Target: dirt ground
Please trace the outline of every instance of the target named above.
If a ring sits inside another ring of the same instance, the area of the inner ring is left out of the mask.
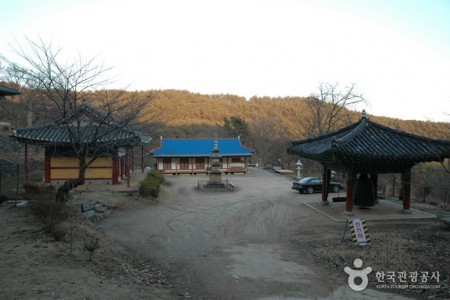
[[[303,202],[320,201],[320,194],[304,195],[290,189],[292,178],[253,168],[248,175],[235,174],[224,177],[233,181],[237,189],[232,192],[198,191],[196,182],[206,176],[167,176],[158,201],[145,201],[124,193],[81,191],[75,196],[93,198],[116,209],[112,216],[97,223],[79,219],[74,234],[72,250],[68,241],[58,242],[38,230],[40,224],[29,215],[28,209],[12,208],[4,204],[0,208],[0,226],[1,260],[0,299],[177,299],[181,298],[202,299],[364,299],[449,298],[450,244],[450,229],[433,219],[373,221],[369,224],[372,244],[362,248],[345,239],[342,243],[343,225],[305,206]],[[405,288],[381,287],[375,275],[376,271],[440,272],[439,282],[429,279],[428,283],[437,286],[421,288]],[[353,267],[355,258],[361,258],[366,266],[372,267],[368,288],[359,293],[349,288],[344,267]],[[83,239],[100,239],[100,248],[94,252],[92,262],[83,247]]]

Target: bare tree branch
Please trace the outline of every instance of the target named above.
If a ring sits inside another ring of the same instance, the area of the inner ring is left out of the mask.
[[[320,83],[318,89],[318,93],[313,93],[307,100],[307,106],[309,111],[309,115],[306,119],[306,125],[308,129],[308,136],[312,137],[324,134],[334,130],[343,123],[348,123],[349,119],[349,109],[353,108],[356,104],[367,103],[362,94],[356,92],[355,84],[353,83],[342,90],[339,87],[338,83],[333,84],[325,83]]]
[[[113,140],[121,132],[130,130],[129,127],[138,123],[139,116],[152,98],[132,99],[124,97],[123,90],[112,91],[104,90],[98,91],[111,81],[106,75],[113,68],[108,68],[97,62],[96,58],[84,60],[79,55],[77,60],[71,61],[65,61],[62,49],[53,47],[52,43],[46,43],[41,39],[35,42],[28,39],[25,47],[19,44],[14,50],[21,63],[17,63],[6,59],[10,76],[14,75],[19,84],[33,91],[39,106],[38,111],[45,114],[45,119],[54,126],[63,128],[69,133],[70,145],[65,151],[70,155],[79,158],[79,175],[76,179],[67,181],[58,189],[57,198],[61,201],[71,189],[83,183],[86,170],[93,161],[100,156],[107,155],[112,156],[117,155],[117,144],[112,143],[105,143],[105,140]],[[80,110],[84,105],[88,105],[101,113],[93,113],[92,111]],[[95,89],[97,93],[91,93]],[[91,99],[87,100],[90,95]]]

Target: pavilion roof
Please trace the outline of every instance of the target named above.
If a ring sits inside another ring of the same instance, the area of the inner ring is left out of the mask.
[[[44,125],[20,129],[15,130],[10,136],[11,139],[24,143],[44,145],[69,145],[78,141],[81,143],[91,143],[117,145],[137,145],[150,143],[151,138],[149,135],[123,127],[110,116],[105,115],[95,110],[86,104],[82,104],[77,110],[63,118],[51,124]],[[90,122],[85,122],[87,118]]]
[[[0,97],[5,96],[19,95],[20,93],[17,89],[8,87],[1,85],[0,86]]]
[[[291,142],[288,153],[319,161],[326,165],[338,169],[380,172],[398,172],[421,162],[437,161],[441,162],[446,158],[450,158],[450,141],[427,138],[387,127],[371,121],[364,116],[360,121],[334,132],[313,138]]]

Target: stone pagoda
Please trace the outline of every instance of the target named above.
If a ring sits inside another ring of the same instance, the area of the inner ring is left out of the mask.
[[[225,187],[224,183],[222,181],[222,172],[220,169],[221,162],[220,161],[221,155],[219,154],[218,143],[217,138],[214,142],[214,147],[212,151],[212,155],[210,157],[211,165],[211,169],[209,172],[209,180],[207,184],[208,187],[216,187],[221,188]]]

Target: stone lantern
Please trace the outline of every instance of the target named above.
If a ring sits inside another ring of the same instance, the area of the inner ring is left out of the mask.
[[[295,163],[296,177],[297,179],[301,179],[301,173],[303,166],[303,165],[300,160],[300,159]]]

